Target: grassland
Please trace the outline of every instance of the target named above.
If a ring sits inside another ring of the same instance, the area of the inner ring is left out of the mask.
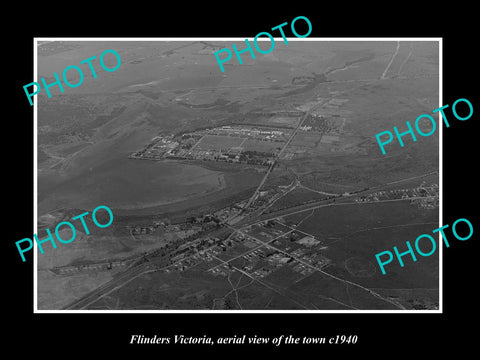
[[[240,146],[243,142],[244,138],[236,138],[228,136],[221,136],[217,135],[215,136],[209,135],[205,135],[199,142],[195,149],[200,150],[206,150],[204,151],[213,150],[220,150],[229,149],[232,147],[236,147]]]
[[[404,269],[394,262],[387,269],[387,275],[382,275],[376,263],[375,254],[387,250],[392,251],[393,246],[403,249],[406,239],[413,243],[420,234],[432,234],[432,230],[438,228],[438,212],[434,210],[420,210],[411,205],[406,200],[397,202],[330,206],[315,210],[313,214],[302,222],[298,229],[314,235],[324,240],[328,249],[324,250],[324,255],[333,260],[333,266],[329,267],[328,271],[342,278],[354,281],[367,287],[388,288],[438,288],[438,252],[427,258],[421,258],[416,262],[406,260]],[[362,261],[364,269],[372,269],[372,264],[376,271],[370,271],[371,276],[356,276],[347,270],[345,265],[353,258]]]
[[[274,204],[270,211],[325,197],[321,192],[339,194],[380,186],[385,190],[417,186],[423,182],[438,183],[438,175],[422,176],[438,170],[438,135],[407,142],[405,147],[392,143],[383,157],[373,136],[438,107],[438,46],[432,43],[412,42],[397,42],[291,42],[288,46],[278,43],[274,53],[237,64],[234,59],[226,65],[226,73],[221,75],[212,55],[205,55],[205,44],[200,41],[176,42],[73,42],[56,57],[54,49],[39,57],[39,76],[49,77],[53,73],[109,48],[115,49],[122,57],[122,66],[114,73],[101,72],[96,80],[87,73],[82,86],[54,96],[48,100],[42,92],[39,97],[39,216],[56,209],[55,219],[66,218],[104,203],[114,210],[115,222],[109,231],[80,237],[76,243],[43,255],[40,264],[39,291],[42,307],[58,308],[109,280],[107,273],[62,279],[44,271],[56,265],[134,254],[162,246],[174,238],[162,238],[158,232],[134,238],[127,229],[166,217],[180,222],[191,216],[206,214],[250,197],[265,174],[266,168],[210,161],[149,161],[128,159],[128,155],[149,143],[157,135],[173,135],[222,125],[245,124],[295,128],[304,117],[252,115],[296,111],[312,112],[304,128],[299,129],[264,185],[263,190],[289,185],[298,180],[298,187]],[[298,230],[312,235],[328,247],[316,250],[332,261],[325,272],[395,299],[407,309],[438,304],[438,256],[423,258],[402,268],[391,263],[387,275],[380,275],[374,255],[438,227],[438,210],[419,209],[405,201],[379,203],[335,204],[285,217],[289,225],[298,224]],[[288,264],[255,281],[239,270],[215,276],[206,271],[212,263],[204,261],[184,271],[146,273],[90,305],[91,309],[385,309],[399,308],[357,287],[317,271],[303,276]],[[247,140],[233,137],[205,136],[196,146],[200,150],[240,147],[257,152],[275,152],[284,146],[282,142]],[[259,244],[255,242],[221,253],[218,258],[228,259]],[[239,257],[233,264],[240,269],[246,261]],[[295,77],[304,77],[305,83],[294,83]],[[270,237],[253,233],[264,242]]]

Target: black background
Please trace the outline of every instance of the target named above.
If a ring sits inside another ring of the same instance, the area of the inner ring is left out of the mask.
[[[79,355],[96,357],[100,355],[140,355],[147,352],[159,356],[187,351],[208,355],[222,352],[239,353],[305,354],[316,357],[328,354],[363,354],[383,358],[400,355],[413,356],[451,349],[462,355],[474,347],[478,324],[473,323],[476,310],[476,261],[480,231],[475,205],[478,199],[476,175],[479,162],[475,149],[480,109],[477,92],[473,90],[477,77],[477,42],[473,32],[478,28],[472,7],[451,4],[446,8],[421,7],[418,3],[385,3],[379,8],[373,5],[340,3],[329,5],[318,3],[313,5],[273,4],[266,11],[245,3],[198,4],[194,7],[184,2],[174,10],[170,4],[157,2],[152,4],[87,4],[37,9],[41,6],[9,12],[14,22],[2,22],[3,50],[2,63],[7,83],[3,83],[4,126],[2,146],[4,235],[2,245],[5,287],[3,293],[5,319],[2,323],[7,333],[3,335],[4,344],[20,353],[29,349],[53,358]],[[251,37],[300,15],[308,17],[313,27],[312,37],[443,37],[443,104],[451,104],[459,98],[468,98],[474,106],[473,118],[463,122],[453,119],[448,129],[444,127],[443,164],[443,224],[451,224],[459,218],[467,218],[474,224],[474,236],[465,242],[453,240],[449,249],[444,248],[443,265],[443,314],[33,314],[33,259],[30,254],[22,264],[14,242],[33,235],[33,109],[26,99],[22,86],[33,81],[33,37]],[[356,345],[284,345],[277,347],[270,345],[243,346],[239,345],[128,345],[132,334],[172,337],[176,334],[191,336],[240,336],[244,334],[271,337],[286,335],[328,338],[337,335],[357,335],[359,339]]]

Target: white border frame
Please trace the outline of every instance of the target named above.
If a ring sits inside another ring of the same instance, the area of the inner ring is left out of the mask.
[[[46,314],[59,313],[106,313],[110,314],[127,313],[143,313],[152,314],[165,313],[169,314],[180,313],[234,314],[265,313],[275,314],[279,313],[302,314],[334,313],[339,314],[345,313],[356,314],[372,313],[419,314],[443,314],[443,247],[439,245],[439,310],[433,310],[42,310],[38,309],[37,259],[38,247],[34,247],[34,259],[33,266],[34,278],[33,297],[34,313]],[[105,37],[92,38],[86,37],[56,37],[52,38],[33,38],[34,54],[34,81],[38,82],[37,62],[38,58],[38,41],[166,41],[242,41],[246,39],[253,41],[253,37],[244,38],[240,37],[188,38],[160,38],[138,37],[113,38]],[[442,100],[443,96],[443,37],[377,37],[371,38],[365,37],[355,38],[320,38],[316,37],[296,38],[287,37],[288,41],[361,41],[437,41],[439,45],[439,107],[443,106]],[[37,102],[35,99],[34,104],[34,207],[34,233],[37,233],[38,210],[37,205],[38,192],[37,175],[37,149],[38,145],[37,134]],[[439,224],[443,227],[443,126],[437,126],[440,128],[439,135]],[[282,38],[274,37],[275,41],[283,41]],[[268,41],[271,39],[259,38],[260,41]],[[441,124],[440,114],[438,114],[439,124]],[[439,244],[441,244],[441,236],[439,232]]]

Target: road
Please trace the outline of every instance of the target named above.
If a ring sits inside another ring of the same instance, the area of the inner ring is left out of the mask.
[[[275,160],[269,167],[266,174],[256,189],[252,196],[251,196],[246,204],[243,209],[246,210],[256,198],[259,192],[262,187],[275,166],[277,160]]]
[[[248,209],[248,208],[256,198],[260,190],[263,186],[265,182],[274,168],[278,160],[295,136],[299,129],[313,110],[320,106],[322,106],[326,103],[332,99],[328,98],[314,106],[311,107],[303,116],[301,120],[297,125],[293,132],[284,145],[275,157],[274,162],[270,166],[267,172],[253,194],[249,199],[247,203],[244,207],[244,209]]]
[[[271,220],[274,220],[284,216],[293,215],[299,213],[324,207],[332,206],[355,205],[360,205],[381,203],[388,202],[408,201],[418,199],[425,199],[428,197],[408,197],[410,198],[400,199],[383,200],[368,202],[347,202],[341,201],[335,202],[331,202],[327,204],[319,204],[321,200],[314,203],[305,205],[301,205],[290,208],[277,211],[273,213],[266,214],[256,218],[255,222],[251,223],[250,225]],[[247,224],[236,223],[235,228],[247,226]]]
[[[156,269],[157,265],[164,263],[167,259],[164,257],[148,257],[149,261],[136,266],[128,268],[124,272],[117,274],[115,278],[97,288],[88,294],[64,307],[65,310],[78,310],[83,309],[92,304],[113,291],[121,287],[136,278],[146,273],[160,270],[175,266],[179,262],[189,259],[193,256],[193,254],[180,259],[174,263],[166,265],[160,269]],[[187,244],[193,244],[199,240],[195,239]],[[209,247],[212,248],[216,246],[216,245]]]
[[[400,46],[400,41],[397,41],[397,46],[395,51],[391,58],[391,59],[383,73],[380,79],[382,79],[382,80],[386,78],[386,75],[389,69],[395,58],[398,53]]]
[[[129,269],[123,273],[89,293],[85,296],[75,301],[63,308],[65,310],[78,310],[83,309],[93,303],[97,301],[101,298],[109,293],[131,281],[137,277],[147,272],[151,271],[149,263],[145,263],[136,267]]]
[[[251,235],[241,231],[240,229],[235,230],[243,235],[243,236],[248,237],[265,246],[283,254],[291,258],[307,267],[319,272],[324,275],[339,281],[359,288],[369,293],[373,296],[391,304],[400,309],[406,310],[402,305],[382,296],[374,291],[351,281],[343,279],[331,274],[326,272],[319,268],[295,256],[290,253],[275,246],[271,244],[274,241],[272,240],[265,242]],[[225,263],[228,262],[219,259]]]
[[[274,220],[280,217],[285,216],[329,206],[358,205],[366,204],[356,202],[348,201],[347,197],[340,197],[339,201],[333,202],[333,200],[321,200],[308,204],[295,206],[260,216],[249,216],[234,226],[227,224],[224,225],[232,229],[256,240],[261,246],[268,246],[278,251],[285,253],[307,266],[312,267],[316,270],[322,273],[345,283],[359,287],[377,297],[389,302],[392,302],[382,297],[378,294],[357,284],[338,278],[319,269],[271,245],[274,239],[268,242],[264,242],[247,234],[242,232],[241,228],[259,223],[263,221]],[[118,275],[113,279],[81,298],[63,308],[67,310],[76,310],[83,309],[97,301],[108,294],[136,278],[146,273],[153,271],[155,267],[166,260],[162,257],[157,259],[153,257],[150,261],[128,269]],[[374,188],[380,188],[392,184],[419,178],[430,175],[437,172],[426,174],[377,186]],[[426,197],[412,197],[404,199],[397,199],[376,201],[371,203],[406,201],[417,199],[423,199]],[[354,196],[366,191],[372,191],[372,189],[362,191],[350,196]],[[175,262],[162,268],[175,266]],[[190,258],[190,256],[178,260],[181,261]],[[191,242],[197,241],[197,238]]]
[[[394,305],[394,306],[403,310],[407,310],[404,307],[389,299],[384,297],[370,289],[364,287],[356,283],[352,282],[348,280],[345,280],[326,272],[319,268],[295,256],[291,255],[291,254],[272,245],[266,243],[266,246],[271,248],[277,251],[281,252],[306,266],[311,268],[327,276],[342,282],[346,284],[352,285],[361,289],[382,300]],[[258,239],[256,240],[262,242]]]

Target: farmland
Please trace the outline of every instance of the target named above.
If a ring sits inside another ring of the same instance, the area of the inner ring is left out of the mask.
[[[211,49],[226,47],[223,41],[118,41],[114,46],[107,42],[66,42],[44,44],[39,57],[39,76],[44,76],[106,48],[115,48],[122,58],[122,67],[98,81],[88,77],[80,89],[70,89],[49,99],[42,93],[38,95],[38,223],[44,227],[104,204],[112,209],[116,219],[109,231],[79,238],[77,243],[57,249],[57,257],[46,253],[40,262],[38,287],[41,308],[152,310],[387,310],[438,309],[440,261],[436,255],[400,268],[392,263],[387,276],[380,273],[374,255],[439,226],[439,134],[401,146],[392,145],[387,156],[381,156],[374,135],[438,107],[439,70],[438,43],[433,41],[293,41],[287,46],[279,43],[274,52],[239,64],[234,61],[225,64],[225,74],[220,74]],[[86,266],[109,261],[126,264],[122,269]],[[76,275],[66,275],[57,268],[78,266]]]

